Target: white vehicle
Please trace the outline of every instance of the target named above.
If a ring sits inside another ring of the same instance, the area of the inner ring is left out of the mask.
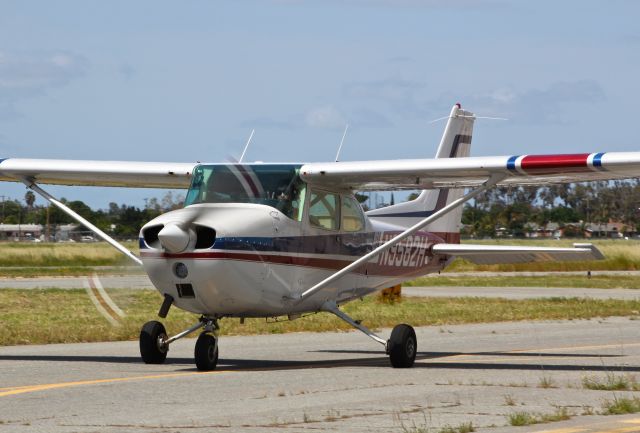
[[[169,338],[163,324],[155,320],[143,325],[139,340],[142,359],[147,363],[163,363],[171,342],[202,329],[195,346],[195,361],[199,370],[214,370],[218,359],[218,320],[227,317],[264,317],[287,316],[292,320],[306,313],[325,311],[336,315],[384,346],[393,367],[412,367],[418,346],[413,328],[405,324],[396,325],[388,340],[379,336],[338,309],[342,304],[413,278],[443,269],[458,255],[477,263],[509,263],[542,260],[582,260],[603,258],[599,251],[590,244],[576,244],[574,248],[462,245],[458,242],[462,204],[495,185],[536,185],[638,177],[640,173],[640,152],[469,157],[474,114],[454,105],[434,159],[312,163],[203,164],[19,159],[0,160],[0,180],[21,181],[145,268],[156,289],[165,297],[158,314],[163,319],[173,305],[201,316],[192,327]],[[188,188],[185,207],[160,216],[141,227],[139,258],[42,189],[39,184],[52,184],[134,187]],[[424,189],[417,199],[364,213],[354,197],[354,191]]]

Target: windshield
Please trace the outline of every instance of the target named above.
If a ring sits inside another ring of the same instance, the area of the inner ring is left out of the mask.
[[[221,164],[219,165],[200,165],[193,171],[193,179],[185,201],[185,206],[198,203],[251,203],[267,205],[278,209],[290,218],[300,221],[302,217],[302,205],[304,198],[305,185],[298,175],[300,165],[288,164]]]

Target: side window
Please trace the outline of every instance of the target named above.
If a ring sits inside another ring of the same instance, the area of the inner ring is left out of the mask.
[[[312,191],[310,198],[309,211],[309,221],[311,225],[325,229],[333,230],[337,230],[339,226],[339,210],[338,206],[339,202],[339,196],[335,194],[321,191]]]
[[[364,217],[359,203],[354,198],[346,196],[342,196],[342,203],[341,211],[342,221],[342,228],[344,231],[353,232],[362,230],[364,226]]]

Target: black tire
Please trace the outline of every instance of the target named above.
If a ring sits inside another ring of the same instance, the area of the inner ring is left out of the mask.
[[[215,369],[218,361],[218,351],[217,338],[211,334],[204,332],[199,335],[196,343],[194,353],[195,363],[199,371],[210,371]]]
[[[394,327],[389,340],[388,341],[388,352],[391,364],[394,368],[409,368],[413,366],[417,351],[417,341],[415,331],[411,326],[405,324],[401,324]]]
[[[162,323],[155,321],[151,321],[144,324],[140,333],[139,342],[141,358],[147,364],[162,364],[166,359],[168,350],[168,346],[160,344],[161,340],[166,340],[167,336],[165,328]]]

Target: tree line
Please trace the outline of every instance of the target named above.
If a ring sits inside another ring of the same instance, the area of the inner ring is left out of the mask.
[[[168,191],[162,198],[153,198],[146,200],[146,204],[143,208],[124,204],[110,203],[107,209],[93,210],[81,200],[69,201],[63,198],[60,200],[80,215],[94,224],[102,230],[118,238],[137,238],[140,228],[147,222],[165,212],[182,207],[185,196]],[[35,194],[29,190],[25,195],[23,201],[17,200],[3,200],[0,212],[0,223],[7,224],[39,224],[43,226],[49,225],[53,230],[56,226],[65,224],[76,223],[71,217],[53,205],[35,205]]]
[[[631,230],[640,224],[640,179],[601,182],[575,183],[577,184],[522,187],[497,187],[483,193],[473,202],[467,204],[464,209],[462,222],[466,225],[466,234],[478,237],[495,237],[497,228],[504,227],[512,236],[524,236],[532,222],[542,228],[552,222],[565,226],[570,224],[573,229],[579,232],[586,227],[611,222],[619,222],[624,224]]]
[[[495,237],[497,228],[504,227],[512,236],[524,236],[532,222],[541,227],[553,222],[559,224],[585,227],[591,224],[603,224],[611,221],[625,223],[629,228],[640,226],[640,180],[625,180],[558,185],[521,187],[499,187],[486,191],[464,207],[462,222],[465,226],[466,234],[476,237]],[[163,213],[181,207],[185,196],[168,192],[161,198],[150,198],[142,208],[130,205],[110,203],[107,209],[93,210],[83,202],[62,200],[65,204],[106,232],[121,238],[137,237],[140,229],[145,223]],[[54,226],[76,222],[54,206],[35,205],[35,195],[29,190],[23,200],[4,200],[0,213],[0,222],[6,224],[37,224]],[[367,196],[358,196],[362,200]]]

